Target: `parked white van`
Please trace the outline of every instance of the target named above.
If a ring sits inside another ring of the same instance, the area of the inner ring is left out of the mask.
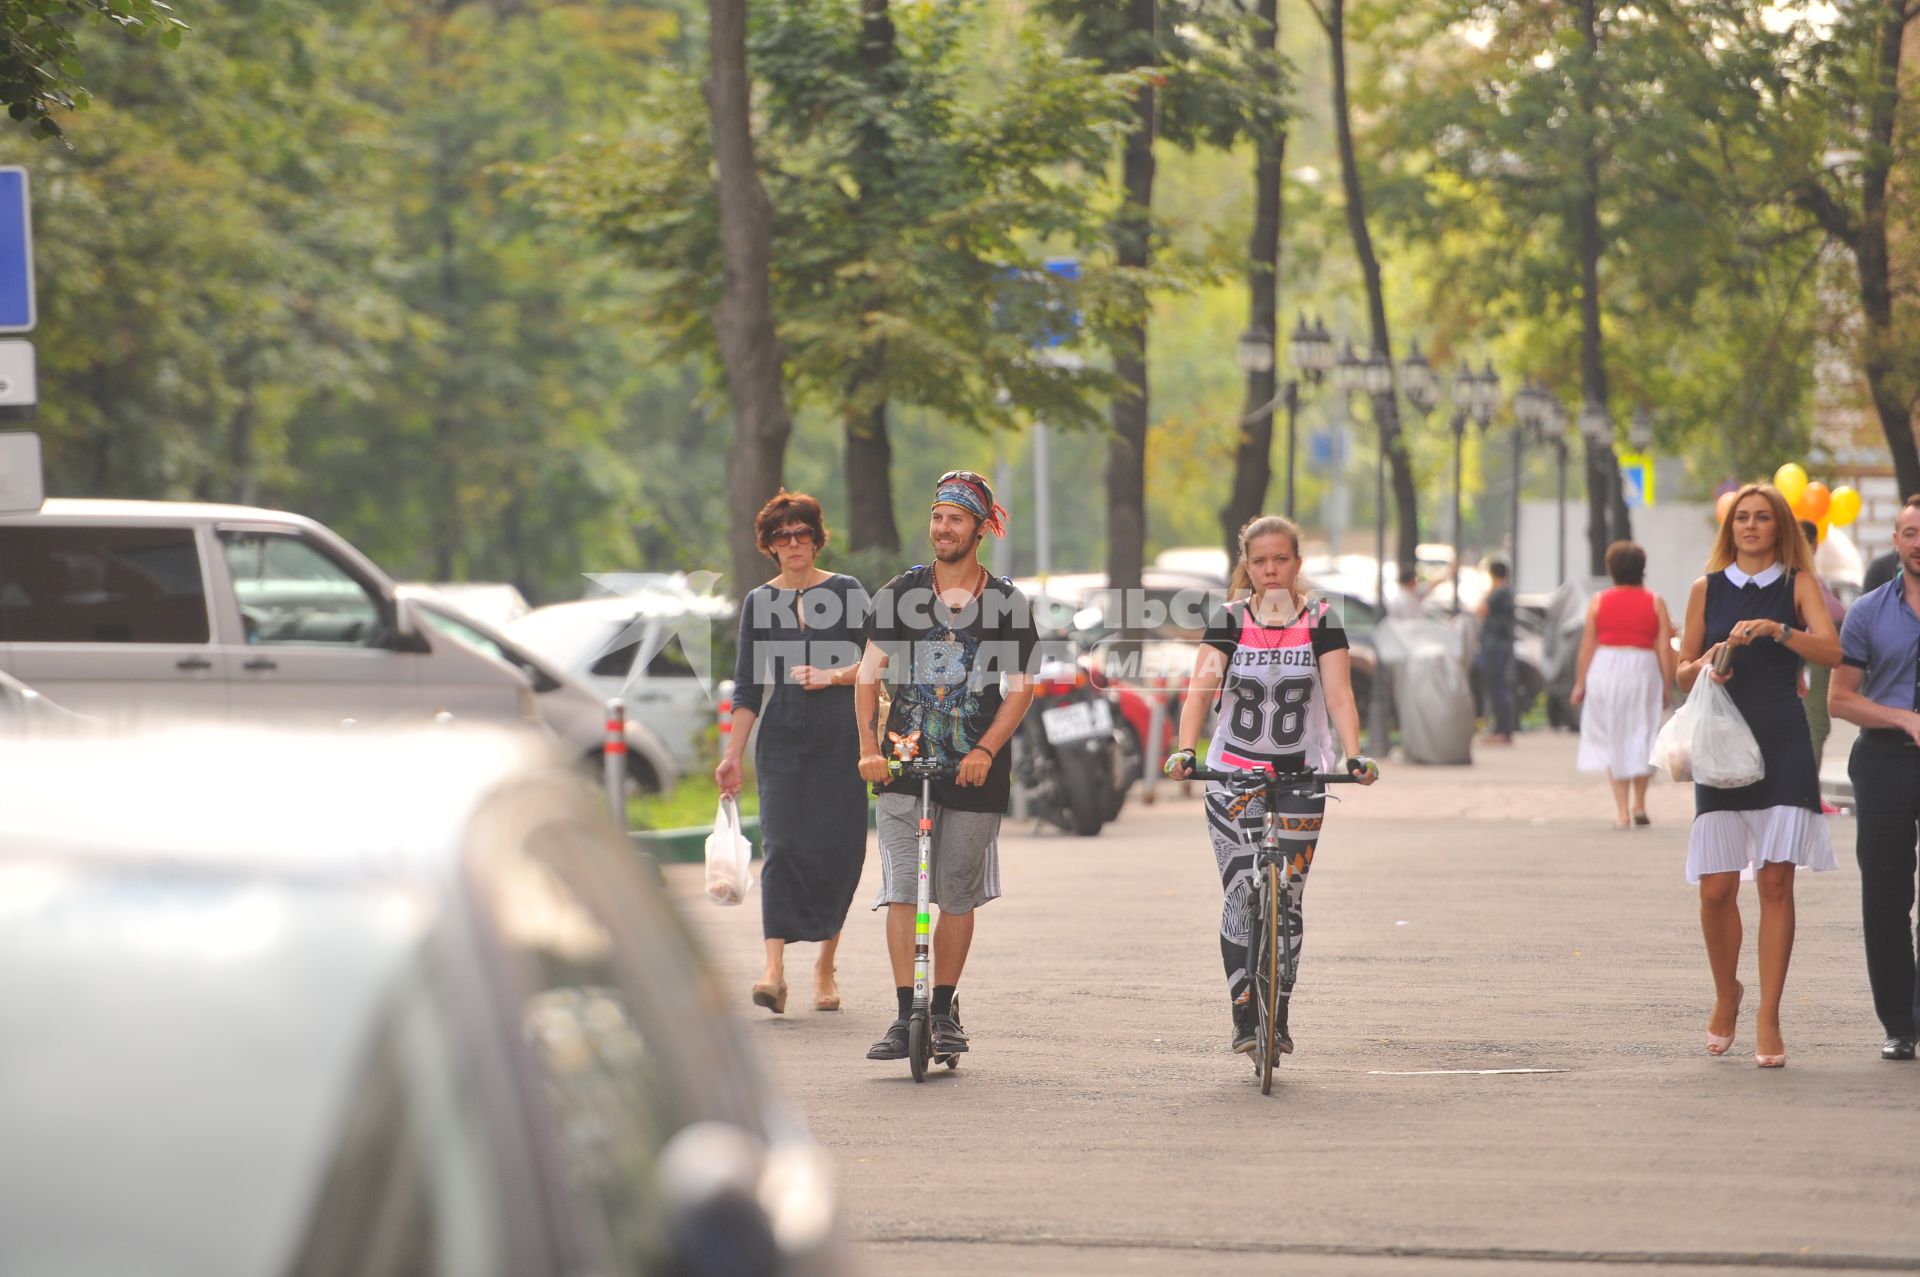
[[[180,720],[372,725],[436,720],[541,721],[533,691],[520,673],[467,645],[432,630],[380,569],[336,534],[305,516],[248,507],[192,503],[52,499],[31,512],[0,515],[0,669],[74,712],[110,722]]]

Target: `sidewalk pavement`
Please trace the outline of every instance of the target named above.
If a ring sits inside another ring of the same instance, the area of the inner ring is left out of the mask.
[[[1783,1012],[1789,1067],[1765,1072],[1752,1065],[1757,903],[1745,888],[1747,1000],[1730,1057],[1708,1058],[1701,1038],[1712,995],[1684,864],[1689,787],[1657,781],[1649,794],[1652,828],[1615,832],[1604,783],[1572,774],[1573,737],[1535,732],[1458,769],[1387,764],[1382,784],[1335,804],[1307,892],[1306,948],[1292,1025],[1298,1046],[1263,1099],[1245,1058],[1231,1055],[1216,937],[1220,892],[1197,798],[1168,791],[1089,840],[1008,825],[1000,849],[1006,896],[982,911],[961,998],[973,1049],[959,1069],[915,1086],[905,1067],[862,1058],[893,1014],[872,854],[839,951],[845,1013],[811,1012],[812,945],[792,949],[790,1014],[776,1019],[747,1005],[762,953],[757,905],[722,911],[700,900],[698,867],[670,867],[668,879],[715,956],[783,1095],[803,1111],[837,1163],[848,1227],[871,1272],[912,1264],[954,1274],[1154,1273],[1185,1277],[1282,1268],[1314,1274],[1573,1274],[1604,1265],[1636,1272],[1920,1272],[1920,1066],[1883,1063],[1863,967],[1851,820],[1831,820],[1839,871],[1799,877],[1797,944]]]

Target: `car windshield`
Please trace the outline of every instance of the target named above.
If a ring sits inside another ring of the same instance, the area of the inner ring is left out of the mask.
[[[394,1052],[404,1094],[390,1126],[411,1133],[436,1106],[421,1094],[419,997],[401,996],[413,985],[423,912],[415,897],[394,889],[317,885],[173,866],[62,859],[0,861],[0,1131],[0,1272],[205,1277],[274,1274],[313,1260],[317,1238],[316,1222],[333,1198],[347,1132],[367,1106],[370,1069]],[[435,1256],[420,1270],[440,1272],[460,1245],[428,1235]],[[442,1175],[431,1152],[416,1163],[429,1181]]]

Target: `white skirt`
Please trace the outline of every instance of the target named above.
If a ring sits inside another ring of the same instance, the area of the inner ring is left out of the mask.
[[[1770,862],[1788,862],[1816,872],[1837,869],[1826,816],[1805,808],[1781,805],[1758,810],[1705,812],[1696,816],[1690,832],[1686,868],[1687,882],[1697,884],[1703,874],[1739,872],[1743,880],[1752,880],[1755,866]]]
[[[1663,718],[1664,685],[1656,653],[1650,648],[1604,646],[1596,649],[1588,670],[1585,699],[1581,708],[1580,741],[1576,765],[1580,772],[1605,773],[1622,780],[1651,774],[1655,770],[1648,761]]]

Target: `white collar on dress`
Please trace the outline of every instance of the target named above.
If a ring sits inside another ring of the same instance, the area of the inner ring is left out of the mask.
[[[1778,560],[1758,574],[1749,576],[1734,564],[1729,564],[1724,570],[1727,579],[1736,587],[1743,587],[1750,582],[1759,587],[1769,586],[1784,573],[1784,565]]]

